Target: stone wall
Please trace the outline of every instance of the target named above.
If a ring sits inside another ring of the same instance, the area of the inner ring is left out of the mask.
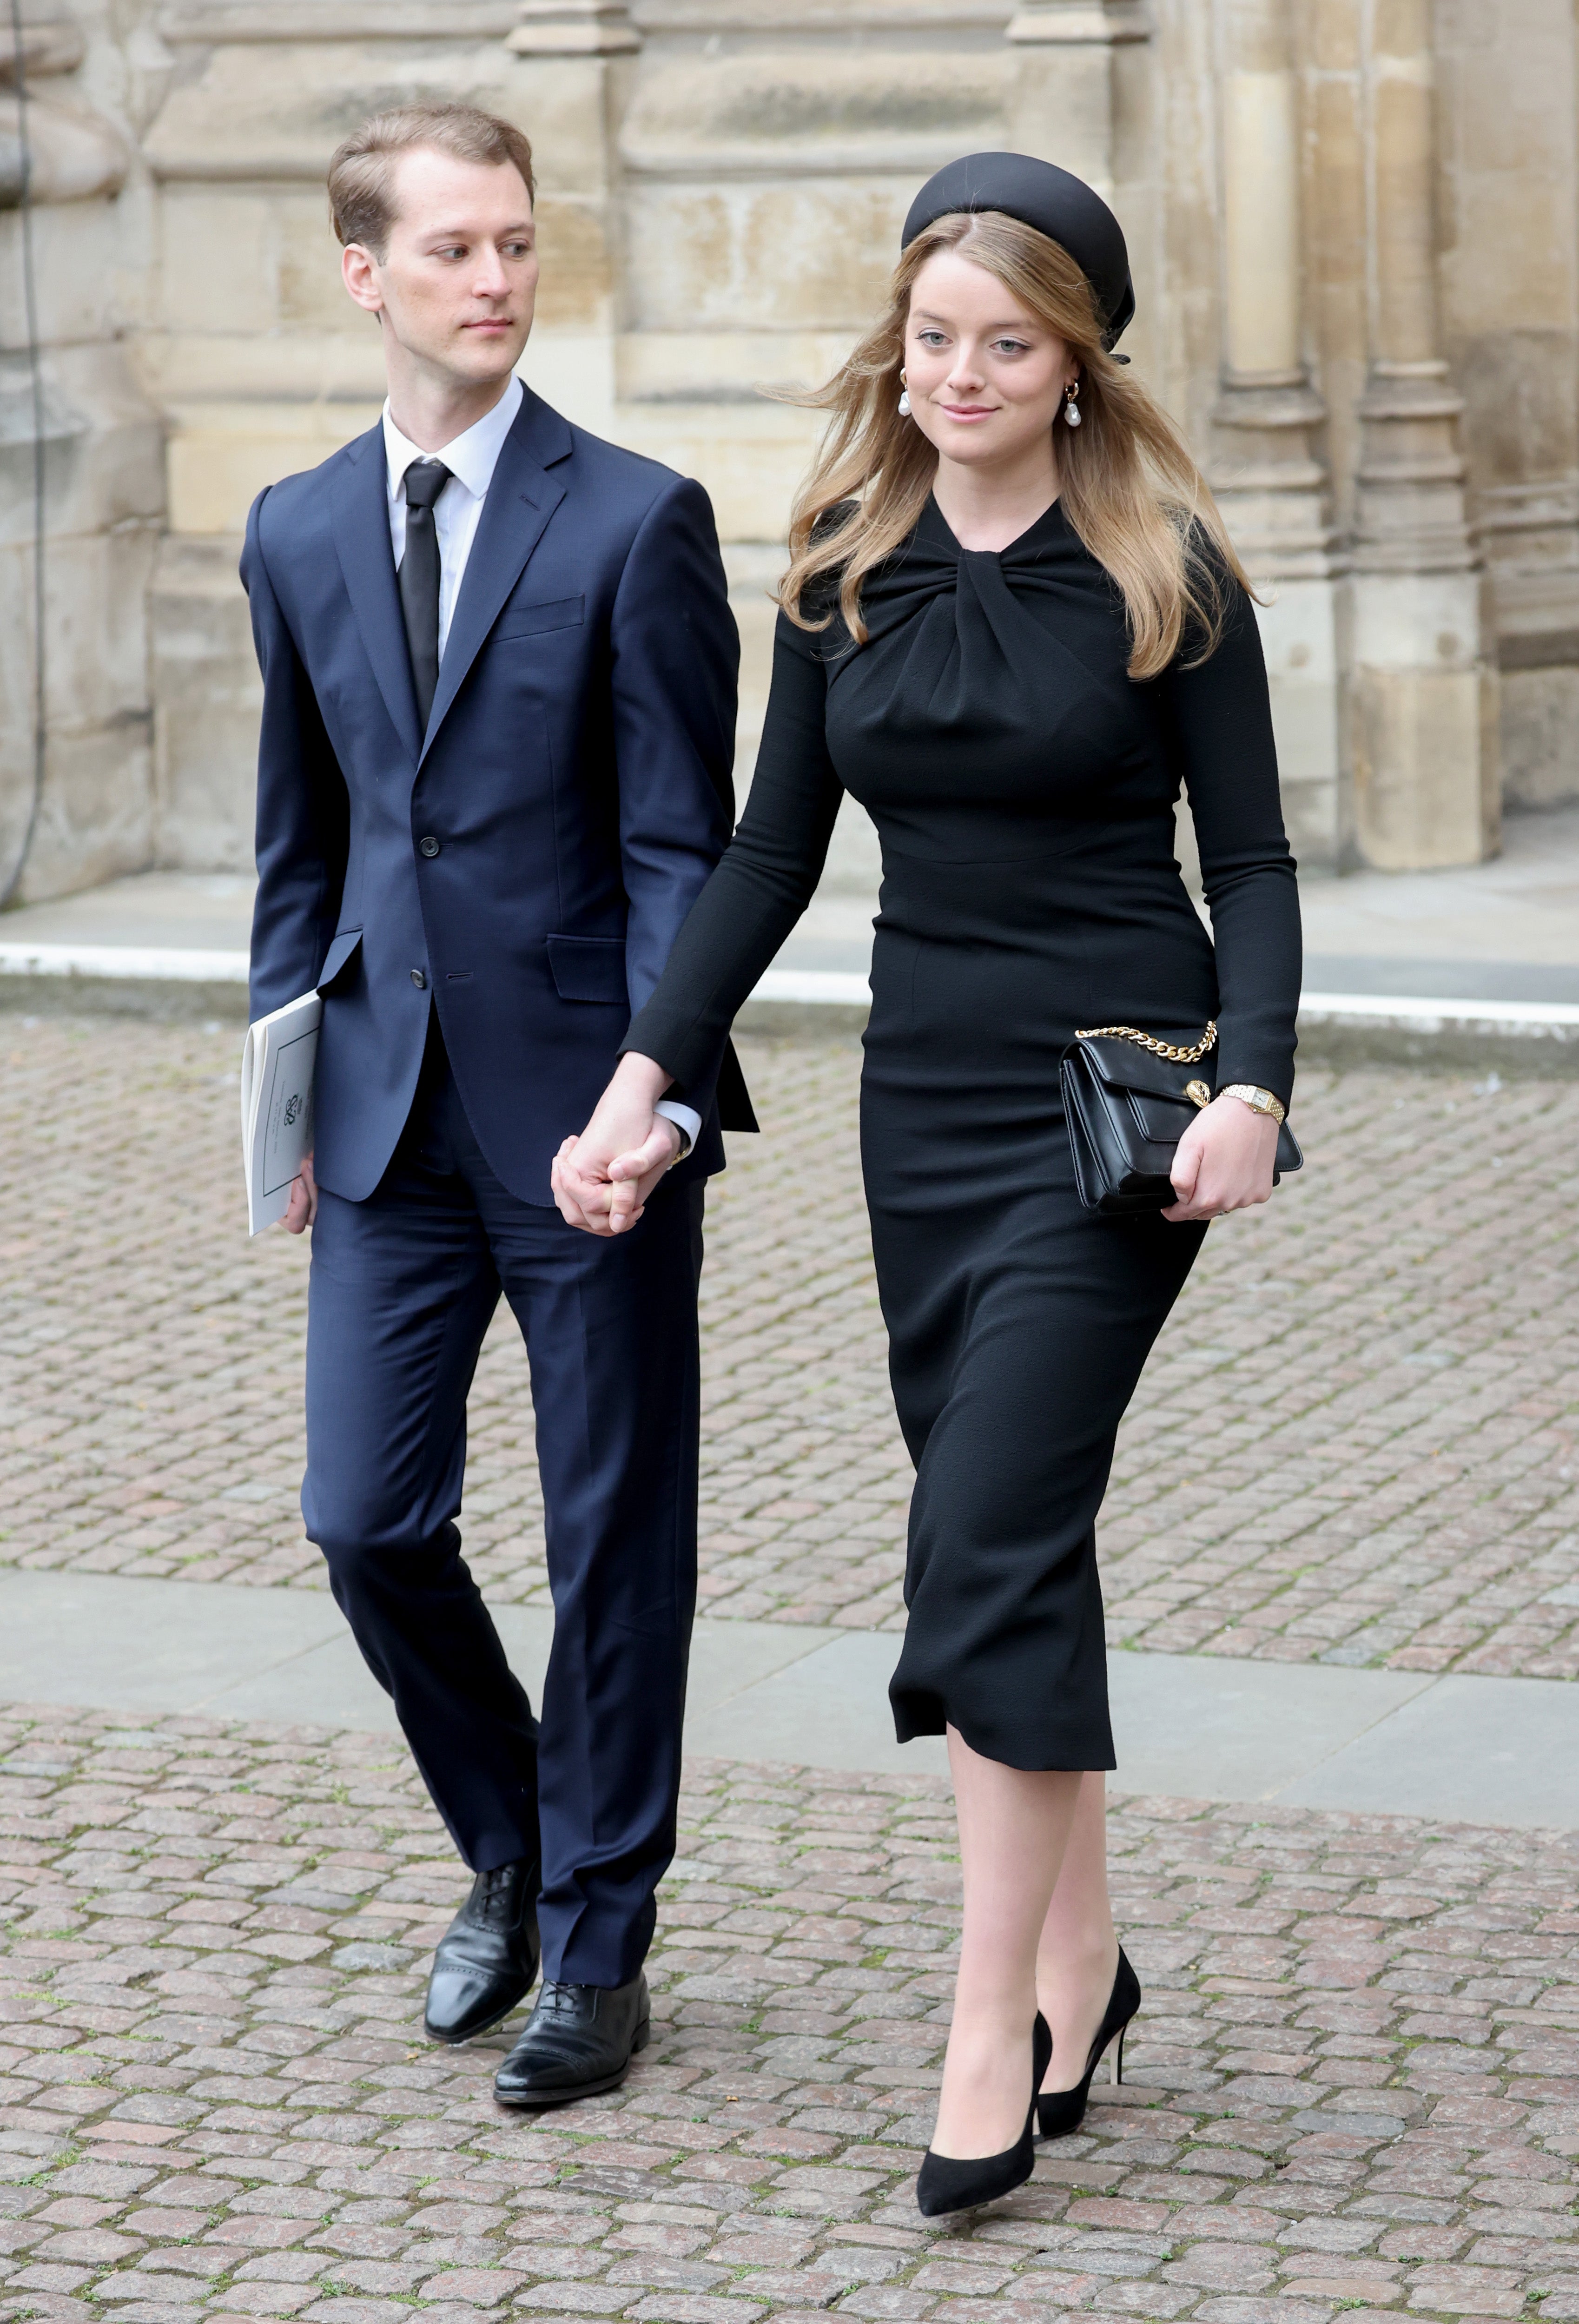
[[[822,378],[876,308],[914,185],[956,152],[1007,143],[1063,161],[1110,195],[1131,239],[1140,310],[1125,345],[1190,435],[1259,580],[1292,828],[1309,866],[1465,862],[1496,848],[1500,807],[1579,797],[1579,233],[1574,22],[1565,0],[87,0],[67,11],[24,0],[48,461],[49,774],[19,897],[54,893],[142,863],[231,869],[247,863],[256,686],[235,558],[253,493],[371,423],[382,395],[376,332],[341,293],[321,180],[333,143],[368,110],[409,96],[463,96],[519,120],[537,146],[545,279],[525,374],[571,417],[700,476],[715,497],[746,644],[743,770],[763,705],[779,538],[816,423],[758,388]],[[0,810],[3,894],[31,804],[32,395],[22,325],[14,98],[0,88]],[[859,816],[841,826],[830,878],[869,888],[873,842]]]
[[[154,845],[147,649],[148,588],[164,512],[160,418],[142,391],[132,353],[146,292],[152,210],[136,180],[137,70],[111,32],[105,5],[68,12],[32,0],[24,23],[21,61],[31,153],[32,306],[39,350],[36,407],[20,205],[22,180],[17,49],[8,14],[0,18],[0,899],[5,896],[31,827],[23,896],[54,893],[150,862]],[[35,412],[42,418],[47,781],[34,801],[35,594]]]

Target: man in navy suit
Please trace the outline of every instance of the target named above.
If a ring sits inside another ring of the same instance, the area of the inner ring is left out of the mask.
[[[379,115],[339,149],[328,181],[346,289],[381,331],[390,396],[380,424],[319,466],[268,489],[251,510],[243,567],[263,679],[251,1004],[256,1017],[316,987],[324,999],[315,1092],[315,1155],[294,1191],[287,1226],[312,1230],[303,1516],[365,1657],[384,1688],[475,1885],[436,1954],[424,2021],[434,2038],[459,2042],[502,2020],[544,1969],[542,1993],[495,2086],[505,2103],[549,2105],[613,2086],[649,2036],[643,1963],[674,1833],[688,1648],[694,1606],[698,1387],[696,1308],[705,1177],[722,1166],[721,1125],[755,1128],[732,1056],[712,1085],[670,1092],[633,1234],[595,1240],[559,1213],[549,1179],[557,1149],[588,1118],[692,901],[730,835],[737,649],[710,506],[700,486],[570,426],[516,379],[537,286],[531,146],[518,129],[467,107],[439,105]],[[529,1353],[556,1626],[539,1728],[459,1550],[466,1394],[502,1288]]]

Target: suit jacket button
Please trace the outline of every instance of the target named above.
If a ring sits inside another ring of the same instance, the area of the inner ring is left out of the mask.
[[[440,842],[437,837],[429,835],[422,837],[419,842],[419,851],[423,857],[430,859],[438,856],[440,852]]]
[[[425,973],[421,968],[413,968],[410,973],[412,984],[419,989],[426,988],[427,980]]]

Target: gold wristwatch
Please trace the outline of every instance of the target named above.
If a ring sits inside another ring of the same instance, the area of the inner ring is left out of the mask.
[[[1286,1108],[1274,1094],[1261,1087],[1247,1084],[1229,1084],[1216,1093],[1217,1096],[1230,1096],[1239,1099],[1255,1112],[1270,1117],[1281,1126],[1286,1118]]]

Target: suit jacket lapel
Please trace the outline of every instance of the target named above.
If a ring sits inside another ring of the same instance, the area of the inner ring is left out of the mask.
[[[566,491],[564,484],[546,471],[545,462],[563,459],[572,450],[572,438],[563,421],[530,392],[501,450],[481,512],[449,629],[422,752],[425,757],[498,614]]]
[[[389,714],[414,766],[420,757],[421,739],[390,536],[386,469],[381,425],[349,447],[350,457],[335,476],[331,519],[337,551],[362,640]]]

